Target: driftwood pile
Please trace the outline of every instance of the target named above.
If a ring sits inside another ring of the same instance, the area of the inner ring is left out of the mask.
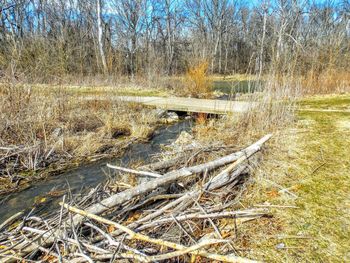
[[[257,142],[243,150],[206,163],[160,174],[162,164],[150,165],[154,170],[142,171],[109,165],[109,167],[125,173],[148,178],[148,180],[122,191],[114,192],[106,191],[106,186],[99,186],[80,198],[71,199],[65,196],[56,212],[40,217],[30,214],[21,219],[15,216],[0,226],[0,262],[14,262],[18,261],[29,262],[39,260],[43,262],[158,262],[166,261],[177,262],[211,262],[215,261],[232,262],[253,262],[252,260],[240,257],[235,250],[233,240],[240,222],[256,219],[267,215],[267,211],[263,209],[232,210],[233,205],[237,200],[241,183],[251,171],[254,156],[272,135],[267,135]],[[234,224],[224,226],[219,222],[224,218]]]

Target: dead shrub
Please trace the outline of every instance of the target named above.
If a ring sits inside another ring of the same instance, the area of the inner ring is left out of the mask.
[[[208,114],[204,113],[198,113],[196,116],[196,123],[200,125],[202,124],[206,124],[204,123],[206,122],[208,118]]]
[[[206,62],[200,62],[200,63],[193,65],[195,66],[190,67],[185,77],[185,91],[186,95],[189,95],[193,97],[200,98],[207,98],[211,97],[211,82],[208,76],[208,63]]]
[[[81,107],[85,109],[88,109],[93,111],[102,110],[110,110],[112,107],[112,103],[110,100],[94,99],[95,100],[83,101],[81,103]]]
[[[323,94],[349,92],[350,90],[350,71],[348,70],[337,69],[330,67],[325,70],[321,71],[314,70],[312,69],[304,76],[302,80],[303,88],[303,93],[308,94]]]

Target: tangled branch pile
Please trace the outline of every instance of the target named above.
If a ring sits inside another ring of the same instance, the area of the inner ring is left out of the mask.
[[[4,262],[39,259],[46,261],[73,262],[90,262],[111,261],[125,259],[143,262],[155,262],[177,258],[181,261],[188,261],[188,256],[192,256],[192,262],[196,261],[197,257],[226,262],[251,262],[253,261],[239,256],[233,245],[235,234],[240,223],[268,215],[265,209],[232,210],[233,205],[238,201],[242,184],[258,160],[257,155],[266,141],[270,139],[271,135],[267,135],[245,149],[206,163],[167,172],[163,176],[159,174],[165,166],[160,163],[147,166],[158,168],[151,171],[139,171],[115,166],[111,167],[125,173],[153,178],[126,190],[113,192],[108,189],[108,185],[97,187],[84,196],[66,201],[64,196],[60,209],[49,215],[41,217],[30,214],[14,227],[8,227],[17,217],[12,218],[0,226],[4,230],[0,235],[0,256]],[[220,172],[216,171],[221,167],[225,167]],[[222,219],[226,219],[226,224],[222,224]]]

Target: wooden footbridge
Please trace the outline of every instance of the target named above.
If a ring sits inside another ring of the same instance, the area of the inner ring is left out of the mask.
[[[131,96],[117,96],[115,99],[128,102],[140,103],[146,105],[173,111],[190,112],[202,113],[217,114],[240,113],[248,111],[251,108],[255,106],[252,102],[234,101],[224,100],[202,99],[191,98],[175,97],[153,97]]]

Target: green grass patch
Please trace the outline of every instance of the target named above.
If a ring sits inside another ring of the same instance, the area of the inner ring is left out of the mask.
[[[350,262],[350,256],[350,149],[350,113],[344,113],[314,112],[300,111],[297,117],[296,126],[277,135],[270,146],[272,150],[267,156],[261,169],[257,174],[257,183],[249,190],[253,192],[249,197],[246,205],[266,202],[279,205],[293,205],[300,208],[296,209],[281,208],[273,210],[274,218],[268,221],[255,222],[255,226],[247,226],[250,238],[249,251],[246,256],[266,261],[279,262]],[[350,101],[350,95],[329,96],[304,99],[300,104],[304,107],[323,109],[343,109]],[[280,189],[286,189],[298,197],[296,198]],[[292,238],[278,238],[278,236],[289,236]],[[249,228],[255,231],[249,232]]]
[[[336,109],[340,110],[345,109],[350,109],[350,96],[349,94],[345,94],[343,95],[336,95],[318,96],[306,98],[301,100],[300,103],[300,107],[310,108],[317,109]]]

